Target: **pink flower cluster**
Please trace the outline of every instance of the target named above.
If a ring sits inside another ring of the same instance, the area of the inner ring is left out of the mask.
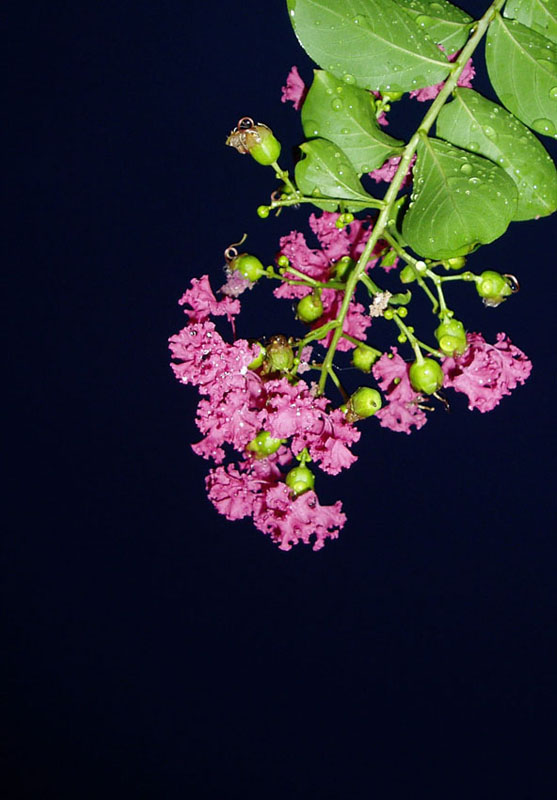
[[[242,339],[229,344],[220,336],[208,314],[237,314],[240,301],[228,298],[219,302],[214,299],[206,276],[194,281],[182,299],[191,322],[169,340],[174,362],[171,367],[179,381],[196,386],[203,396],[198,405],[196,423],[204,437],[192,447],[197,454],[220,465],[235,452],[239,455],[238,463],[218,466],[210,471],[207,481],[208,495],[218,511],[230,519],[251,516],[256,527],[266,533],[284,549],[288,549],[298,541],[307,542],[314,536],[313,549],[319,549],[327,538],[335,538],[346,520],[339,501],[331,506],[321,506],[313,490],[293,499],[285,480],[285,470],[297,464],[295,457],[307,448],[313,462],[328,474],[335,475],[357,460],[350,448],[361,435],[340,410],[329,410],[327,398],[316,396],[314,389],[301,379],[293,383],[285,377],[265,377],[249,367],[257,355],[257,347]],[[246,448],[262,430],[282,443],[278,451],[260,460]]]
[[[292,267],[307,276],[321,282],[334,281],[336,262],[346,256],[356,261],[362,253],[372,229],[372,219],[355,220],[347,227],[338,230],[335,224],[339,216],[337,213],[322,212],[320,216],[312,214],[309,219],[309,224],[321,247],[314,249],[309,247],[305,237],[301,232],[294,231],[280,239],[280,254],[287,256]],[[352,299],[345,319],[343,332],[364,341],[367,329],[371,324],[371,318],[362,304]],[[325,287],[321,292],[321,300],[324,308],[322,316],[313,324],[314,329],[330,321],[336,319],[344,296],[343,291]],[[311,288],[305,285],[283,283],[273,291],[277,298],[300,298],[312,292]],[[337,350],[344,351],[352,349],[355,345],[345,339],[341,339]],[[379,260],[377,256],[369,260],[366,269],[372,268]],[[381,240],[377,243],[374,253],[380,252],[386,246]],[[328,347],[332,332],[319,342]],[[297,279],[296,274],[285,272],[285,278]],[[396,264],[385,270],[392,269]]]
[[[488,344],[480,333],[467,333],[469,347],[461,356],[454,358],[446,358],[443,362],[443,370],[445,374],[444,386],[467,395],[469,402],[468,406],[470,410],[477,409],[482,413],[493,410],[504,396],[509,394],[520,384],[524,384],[532,369],[532,364],[523,351],[514,346],[506,334],[499,332],[495,344]]]
[[[504,396],[509,394],[519,384],[523,384],[531,372],[532,364],[525,354],[510,341],[506,334],[499,333],[495,344],[487,343],[480,333],[467,333],[468,348],[461,356],[443,358],[442,368],[445,375],[442,389],[453,389],[468,396],[470,410],[477,409],[482,413],[493,410]],[[424,397],[414,390],[409,379],[409,364],[403,360],[393,346],[391,354],[382,355],[371,370],[383,393],[386,403],[375,415],[383,426],[397,432],[412,433],[412,428],[419,429],[428,421],[423,407]]]

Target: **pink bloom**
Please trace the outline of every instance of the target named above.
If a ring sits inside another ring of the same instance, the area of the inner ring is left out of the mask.
[[[498,405],[503,396],[508,395],[517,387],[518,383],[523,384],[531,372],[532,364],[524,353],[512,344],[509,338],[503,333],[499,333],[495,345],[487,344],[480,333],[467,333],[469,348],[458,358],[445,358],[442,365],[446,376],[444,386],[466,394],[469,400],[468,409],[477,409],[483,413],[491,410]]]
[[[259,511],[254,514],[254,524],[261,531],[269,534],[282,550],[290,550],[292,546],[300,541],[306,544],[310,544],[310,538],[314,536],[313,551],[323,548],[326,538],[336,539],[346,520],[340,501],[331,506],[321,506],[314,491],[309,491],[292,500],[288,487],[283,483],[268,489],[265,494],[265,503]]]
[[[439,94],[444,85],[444,81],[435,85],[412,91],[409,96],[416,99],[421,102],[432,100]],[[457,85],[462,87],[471,88],[473,79],[475,76],[475,69],[473,65],[472,59],[469,59],[461,73]],[[460,50],[447,57],[450,62],[454,62],[460,54]],[[438,45],[441,50],[444,51],[443,46]]]
[[[202,322],[206,320],[211,316],[227,316],[229,322],[232,322],[232,318],[240,312],[240,304],[238,300],[233,300],[228,297],[221,301],[217,301],[213,293],[209,283],[209,279],[207,275],[203,275],[200,279],[193,278],[191,282],[191,289],[187,290],[178,302],[180,305],[189,306],[189,308],[185,308],[184,312],[188,315],[190,322]]]
[[[375,170],[368,175],[378,183],[383,181],[389,183],[391,182],[398,168],[401,159],[400,155],[389,159],[385,162],[381,168]],[[401,188],[411,182],[412,176],[412,168],[417,157],[414,155],[410,163],[407,173],[402,182]]]
[[[323,427],[319,435],[315,437],[309,436],[305,439],[312,459],[320,465],[321,469],[331,475],[336,475],[343,469],[348,469],[358,458],[350,451],[349,446],[359,440],[361,434],[354,425],[348,422],[340,408],[329,413],[325,418]],[[293,443],[293,451],[296,451]]]
[[[248,366],[257,354],[257,348],[245,340],[239,339],[231,345],[227,344],[217,332],[213,322],[193,323],[169,339],[172,356],[176,362],[171,365],[177,380],[197,386],[202,394],[210,395],[214,400],[218,400],[227,391],[233,387],[244,387],[248,371]],[[258,380],[256,376],[251,376],[252,380]]]
[[[231,465],[211,470],[206,480],[208,496],[218,512],[231,520],[252,516],[256,527],[263,532],[269,534],[274,542],[278,543],[280,549],[290,550],[293,545],[301,541],[308,544],[313,536],[313,550],[322,549],[327,538],[335,539],[346,520],[340,501],[331,506],[321,506],[314,491],[309,491],[294,499],[284,481],[278,465],[284,462],[284,457],[272,456],[260,461],[253,459],[244,461],[238,467]]]
[[[410,383],[409,374],[409,366],[397,353],[397,348],[393,347],[391,359],[386,353],[381,357],[372,368],[372,372],[385,396],[387,404],[376,413],[382,427],[386,427],[396,432],[411,433],[412,426],[419,430],[426,423],[427,418],[423,410],[418,407],[422,396],[415,392]]]
[[[288,102],[292,102],[295,110],[299,110],[304,100],[307,93],[307,89],[304,82],[300,76],[297,67],[293,65],[287,78],[286,85],[282,87],[282,93],[281,100],[283,103]]]
[[[341,229],[336,228],[335,224],[340,214],[323,211],[319,218],[313,213],[309,219],[310,227],[315,234],[323,250],[331,262],[335,262],[345,256],[349,256],[355,260],[359,258],[371,233],[373,226],[373,220],[369,217],[363,220],[356,219],[349,225]],[[368,267],[372,267],[378,259],[371,259],[368,263]]]

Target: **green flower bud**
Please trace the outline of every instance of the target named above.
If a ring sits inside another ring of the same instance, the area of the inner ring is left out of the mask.
[[[239,271],[242,276],[251,282],[255,282],[265,274],[265,269],[258,258],[249,254],[242,254],[235,257],[230,263],[230,269]]]
[[[443,264],[446,269],[453,270],[458,270],[465,266],[466,260],[465,256],[457,256],[444,260]]]
[[[292,491],[294,496],[298,496],[314,488],[315,480],[314,474],[304,465],[292,468],[287,474],[285,479],[286,483]]]
[[[259,163],[263,165],[270,165],[277,161],[281,150],[281,146],[269,127],[261,123],[255,124],[251,118],[244,116],[226,139],[226,144],[233,147],[243,154],[248,153]]]
[[[359,346],[353,351],[352,360],[353,366],[365,373],[370,373],[372,366],[378,358],[380,354],[375,350],[365,346]]]
[[[454,318],[448,319],[442,321],[435,332],[435,336],[443,353],[449,356],[460,355],[466,350],[467,346],[466,334],[462,322]]]
[[[323,305],[321,299],[313,293],[306,296],[299,301],[296,312],[298,318],[302,321],[308,323],[314,322],[322,316],[323,312]]]
[[[340,259],[335,263],[334,268],[334,275],[337,280],[343,281],[347,279],[355,263],[349,256],[345,256]]]
[[[247,450],[254,453],[257,459],[262,459],[276,452],[282,444],[282,440],[271,437],[270,433],[266,431],[261,431],[257,436],[252,439],[247,446]]]
[[[352,410],[357,417],[366,418],[375,414],[382,407],[382,401],[380,393],[375,389],[368,387],[360,387],[351,395],[349,403]]]
[[[444,378],[444,374],[440,365],[434,359],[426,358],[420,362],[416,361],[411,365],[409,372],[410,381],[413,388],[418,392],[426,394],[432,394],[442,387]]]
[[[512,288],[506,277],[499,273],[491,270],[487,270],[482,273],[476,281],[476,290],[486,305],[495,307],[504,301],[504,299],[512,293]]]

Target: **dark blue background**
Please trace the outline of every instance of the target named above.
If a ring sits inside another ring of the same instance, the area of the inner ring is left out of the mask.
[[[14,101],[6,122],[9,132],[5,267],[12,331],[6,349],[16,412],[6,417],[12,479],[6,486],[15,509],[5,548],[5,800],[48,798],[536,798],[555,797],[556,643],[554,425],[555,404],[554,219],[519,224],[474,258],[470,267],[516,272],[523,291],[497,310],[486,310],[462,291],[458,305],[468,326],[491,338],[503,329],[535,362],[531,379],[490,414],[469,413],[459,397],[449,415],[437,410],[423,430],[407,438],[368,422],[351,474],[326,483],[327,500],[342,499],[350,520],[339,538],[317,554],[304,547],[283,554],[248,523],[230,523],[217,515],[204,496],[205,464],[193,455],[195,392],[175,383],[168,367],[167,337],[185,323],[176,302],[191,277],[208,272],[219,286],[224,248],[246,230],[251,249],[270,261],[279,235],[305,224],[302,211],[262,222],[254,213],[275,185],[266,170],[222,145],[240,115],[267,121],[285,143],[285,164],[292,164],[289,148],[301,139],[298,115],[279,102],[281,85],[294,62],[309,81],[312,65],[296,44],[282,2],[186,3],[112,2],[11,3],[9,79]],[[405,121],[395,111],[391,130],[406,134]],[[468,1],[467,10],[480,13],[486,4]]]

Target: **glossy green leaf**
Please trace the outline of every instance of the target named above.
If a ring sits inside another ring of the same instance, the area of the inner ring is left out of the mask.
[[[557,209],[557,172],[551,158],[537,138],[511,114],[471,89],[459,88],[454,93],[455,99],[443,108],[437,121],[437,135],[455,145],[470,150],[488,158],[502,167],[515,183],[519,192],[518,203],[513,220],[524,220],[552,214]]]
[[[469,35],[469,23],[473,22],[472,18],[462,10],[446,0],[396,0],[397,4],[404,8],[414,21],[432,41],[443,46],[447,54],[452,54],[463,46]]]
[[[557,46],[545,37],[514,20],[505,19],[498,15],[488,28],[486,51],[486,60],[488,71],[493,87],[501,101],[513,114],[538,133],[557,138]]]
[[[404,143],[389,136],[381,131],[375,117],[374,100],[367,90],[348,85],[326,71],[315,71],[314,80],[306,98],[302,110],[302,122],[305,136],[309,138],[316,137],[324,138],[334,143],[344,152],[359,175],[369,172],[381,166],[388,158],[401,152]]]
[[[403,221],[403,234],[409,245],[422,257],[447,258],[468,253],[478,244],[489,243],[502,235],[513,217],[517,202],[517,192],[515,184],[501,168],[492,162],[475,154],[469,153],[437,139],[423,137],[418,146],[416,163],[413,170],[414,182],[414,193],[408,210]]]
[[[520,23],[537,31],[554,42],[557,42],[557,0],[508,0],[503,11],[505,17],[516,19]]]
[[[388,91],[409,91],[438,83],[447,77],[450,67],[442,53],[432,41],[424,36],[421,30],[394,0],[286,0],[292,24],[301,45],[318,65],[347,83],[371,90]]]
[[[295,171],[295,177],[298,188],[306,195],[315,197],[317,199],[330,197],[348,200],[369,201],[373,199],[366,193],[361,185],[358,175],[345,154],[333,143],[323,139],[315,139],[304,143],[300,147],[305,157],[296,164]],[[327,203],[320,206],[331,210],[333,204]]]

